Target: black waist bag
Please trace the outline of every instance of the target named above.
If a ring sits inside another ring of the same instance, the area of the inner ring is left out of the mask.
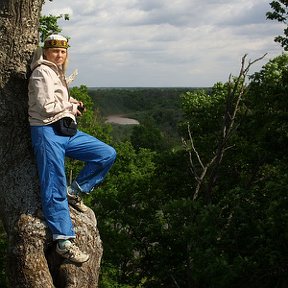
[[[53,126],[56,131],[56,132],[58,135],[67,136],[73,136],[76,134],[77,130],[77,124],[72,118],[68,117],[65,117],[53,123]]]

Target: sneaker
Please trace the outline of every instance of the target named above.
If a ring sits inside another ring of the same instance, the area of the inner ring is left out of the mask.
[[[80,250],[76,245],[69,241],[67,241],[64,245],[63,249],[62,250],[59,246],[59,243],[57,243],[56,250],[56,252],[64,258],[65,258],[71,261],[72,262],[79,263],[83,263],[89,260],[89,255],[80,251]]]
[[[76,209],[81,212],[86,212],[88,209],[88,207],[84,204],[82,199],[79,194],[69,193],[70,187],[68,187],[67,191],[67,195],[68,203]]]

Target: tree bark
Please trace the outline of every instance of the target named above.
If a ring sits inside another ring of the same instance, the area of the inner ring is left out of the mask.
[[[38,45],[38,26],[43,0],[1,0],[0,7],[0,120],[0,214],[8,239],[8,258],[7,273],[10,287],[18,288],[75,287],[98,287],[98,281],[102,251],[102,246],[94,213],[91,209],[86,213],[80,213],[71,207],[71,217],[75,227],[77,237],[76,244],[91,255],[89,261],[79,266],[71,263],[56,255],[52,237],[42,217],[37,173],[31,146],[28,119],[27,72],[32,53]]]

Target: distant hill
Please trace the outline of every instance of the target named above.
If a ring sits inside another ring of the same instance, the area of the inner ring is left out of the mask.
[[[89,94],[95,102],[96,105],[104,116],[116,114],[126,114],[144,111],[162,109],[176,109],[176,110],[180,108],[180,95],[196,88],[88,88]]]
[[[178,139],[177,126],[178,122],[182,119],[182,112],[180,95],[188,91],[191,91],[199,88],[147,88],[92,88],[87,89],[95,104],[95,108],[98,108],[103,117],[114,115],[120,115],[138,120],[140,124],[144,124],[148,122],[158,128],[170,138]],[[128,137],[131,130],[131,127],[119,127],[119,125],[113,125],[113,129],[118,138]],[[130,132],[123,131],[129,129]]]

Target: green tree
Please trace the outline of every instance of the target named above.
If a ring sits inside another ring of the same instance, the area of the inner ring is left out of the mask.
[[[144,124],[138,125],[134,127],[133,128],[130,138],[132,144],[135,149],[145,148],[150,149],[153,151],[160,151],[166,148],[165,141],[164,137],[160,130],[151,123],[151,121],[146,121]]]
[[[287,86],[287,55],[282,55],[270,61],[258,72],[253,75],[238,108],[236,125],[229,139],[229,147],[218,170],[213,196],[208,203],[204,197],[192,198],[197,183],[191,170],[190,160],[185,150],[166,150],[154,152],[144,148],[137,149],[129,142],[116,144],[118,158],[109,175],[106,182],[96,190],[89,203],[96,213],[104,246],[104,254],[100,287],[189,287],[214,287],[218,288],[239,287],[287,287],[286,272],[288,268],[286,252],[288,215],[288,200],[286,193],[288,181],[287,168]],[[187,93],[182,96],[185,120],[190,122],[194,142],[204,159],[209,158],[222,134],[220,132],[224,122],[223,115],[227,109],[226,97],[233,89],[236,79],[229,83],[217,83],[209,92],[195,91]],[[227,103],[233,103],[238,98],[234,98]],[[183,133],[187,136],[186,128]]]
[[[69,20],[69,15],[67,14],[60,14],[59,16],[55,16],[50,14],[49,16],[45,15],[41,16],[39,21],[40,26],[39,27],[40,36],[40,40],[43,44],[44,41],[47,37],[48,36],[53,33],[60,33],[62,30],[58,24],[58,20],[62,18],[65,20]]]
[[[201,228],[196,235],[190,237],[194,239],[202,238],[191,251],[194,266],[193,279],[198,283],[207,287],[262,287],[284,287],[288,284],[285,275],[287,267],[285,245],[280,243],[287,243],[287,236],[286,232],[288,204],[284,195],[287,183],[287,141],[288,129],[287,125],[288,89],[287,65],[288,61],[287,55],[284,54],[270,61],[258,72],[251,77],[251,81],[238,115],[238,126],[230,140],[230,145],[234,147],[227,152],[218,175],[216,191],[210,206],[202,206],[195,216],[200,222],[196,227]],[[201,230],[204,228],[201,223],[205,223],[205,230]],[[216,224],[217,230],[212,229]],[[277,236],[277,240],[273,234]]]
[[[119,285],[131,285],[131,287],[138,287],[142,280],[142,273],[135,272],[141,268],[140,261],[146,256],[151,245],[147,239],[149,232],[153,223],[153,213],[155,212],[153,208],[152,195],[150,180],[155,170],[155,164],[153,163],[154,153],[145,149],[134,150],[130,142],[116,144],[117,159],[105,183],[95,191],[94,198],[91,202],[92,207],[94,207],[98,219],[105,252],[102,270],[102,283],[101,287],[111,287],[110,284],[117,279]],[[108,286],[105,286],[109,277],[111,279]]]
[[[288,49],[288,29],[287,25],[288,13],[288,1],[286,0],[281,0],[277,1],[272,1],[270,4],[272,11],[267,12],[266,15],[267,19],[274,20],[276,20],[286,25],[286,28],[284,28],[284,36],[278,35],[280,36],[275,37],[274,41],[280,43],[283,48],[287,51]]]
[[[93,101],[88,92],[88,89],[84,84],[79,87],[75,86],[69,90],[72,97],[80,101],[82,101],[85,107],[85,110],[80,117],[77,118],[77,122],[79,123],[79,127],[85,132],[92,135],[102,139],[102,141],[111,142],[111,138],[109,135],[111,131],[111,125],[104,125],[104,120],[101,116],[99,111]]]

